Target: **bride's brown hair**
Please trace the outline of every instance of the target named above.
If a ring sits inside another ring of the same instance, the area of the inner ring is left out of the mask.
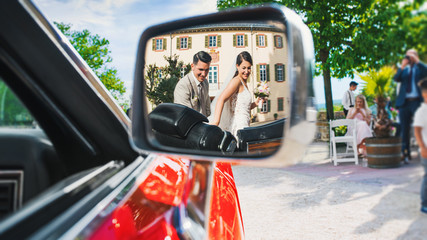
[[[252,58],[249,52],[245,51],[244,51],[240,53],[239,53],[236,60],[236,63],[239,67],[243,61],[247,61],[248,62],[252,65],[253,65]],[[238,75],[238,71],[237,69],[233,77],[233,78],[237,76]]]

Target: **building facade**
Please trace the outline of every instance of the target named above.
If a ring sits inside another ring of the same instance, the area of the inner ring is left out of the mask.
[[[208,77],[209,87],[209,94],[213,99],[234,68],[237,56],[241,51],[246,51],[251,54],[253,61],[252,72],[248,82],[248,88],[252,93],[261,81],[266,82],[270,89],[270,95],[262,107],[258,107],[252,110],[252,116],[256,116],[255,121],[260,122],[273,120],[275,117],[279,118],[288,117],[290,109],[288,75],[287,40],[283,31],[278,29],[274,26],[262,24],[230,24],[226,25],[212,25],[186,29],[178,31],[165,35],[157,36],[148,42],[146,54],[146,65],[155,64],[158,66],[166,66],[167,63],[163,56],[168,56],[179,55],[179,60],[187,64],[191,64],[194,54],[201,50],[205,51],[211,55],[212,60]]]

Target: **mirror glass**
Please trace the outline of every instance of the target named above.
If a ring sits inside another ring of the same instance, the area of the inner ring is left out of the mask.
[[[148,115],[151,125],[149,131],[152,135],[149,139],[153,145],[159,144],[163,147],[179,148],[181,150],[193,150],[210,152],[216,155],[248,155],[260,156],[269,155],[276,151],[282,142],[285,125],[291,111],[290,86],[289,82],[290,65],[286,29],[282,22],[235,22],[196,26],[162,34],[153,37],[146,42],[144,74]],[[225,99],[220,123],[221,129],[211,124],[216,121],[214,116],[221,99]],[[239,66],[237,60],[240,53],[242,62]],[[195,65],[194,58],[196,54],[199,60]],[[252,58],[252,65],[248,59],[248,55]]]

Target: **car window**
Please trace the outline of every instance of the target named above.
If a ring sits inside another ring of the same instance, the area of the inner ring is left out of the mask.
[[[34,119],[30,113],[20,101],[12,91],[4,82],[0,76],[0,127],[5,128],[36,128],[36,123]]]

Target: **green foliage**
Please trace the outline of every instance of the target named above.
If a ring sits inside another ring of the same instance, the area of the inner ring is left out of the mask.
[[[404,35],[406,45],[405,46],[406,49],[413,48],[417,50],[422,61],[427,62],[427,30],[426,32],[427,24],[427,12],[418,12],[411,17],[406,19],[403,21],[402,30],[405,34]],[[403,55],[405,52],[400,53]]]
[[[398,113],[399,112],[395,109],[391,107],[390,112],[392,120],[396,120]]]
[[[342,105],[333,105],[334,111],[335,112],[344,110],[342,108]]]
[[[384,66],[378,71],[370,69],[366,75],[362,75],[358,74],[365,83],[363,89],[365,94],[371,98],[374,98],[376,101],[377,115],[375,118],[375,123],[374,130],[375,136],[380,137],[386,137],[390,136],[391,125],[390,116],[389,112],[385,109],[387,102],[386,98],[390,95],[392,79],[395,73],[395,68],[388,66]]]
[[[254,4],[273,3],[279,1],[269,0],[230,0],[217,0],[217,6],[218,10],[224,10],[231,7],[242,7]]]
[[[185,74],[189,73],[191,69],[191,64],[185,64],[181,61],[177,60],[180,58],[176,55],[171,56],[163,56],[168,63],[168,65],[164,67],[157,67],[155,64],[146,66],[146,89],[147,97],[152,104],[158,105],[161,103],[173,102],[173,95],[175,87],[177,83],[181,77],[181,69],[185,68],[184,69]]]
[[[368,74],[362,77],[365,78],[369,79],[371,74],[373,74],[375,79],[381,76],[377,76],[379,75],[383,75],[382,77],[390,79],[386,81],[387,87],[388,85],[387,90],[383,90],[385,91],[385,96],[390,98],[391,104],[393,106],[397,96],[397,83],[391,79],[395,73],[395,70],[392,68],[385,71],[392,71],[392,73],[389,72],[390,76],[385,76],[386,73],[381,73],[381,74],[377,71],[373,70],[369,70],[374,72],[376,73],[372,73],[368,72]],[[369,85],[365,83],[361,90],[361,94],[365,96],[368,104],[370,106],[375,105],[375,104],[374,100],[376,96],[375,91],[376,85],[379,83],[371,82],[368,87],[367,85]],[[370,82],[375,80],[368,80]],[[386,80],[382,80],[380,81],[384,81]],[[374,94],[371,93],[374,92]]]
[[[363,72],[369,69],[378,69],[382,66],[398,62],[407,48],[414,47],[426,49],[426,37],[420,38],[426,34],[425,28],[426,18],[426,13],[417,13],[413,10],[419,8],[426,0],[407,1],[403,0],[369,0],[325,1],[275,0],[265,1],[217,0],[218,10],[239,6],[244,6],[250,3],[279,3],[295,11],[301,16],[312,32],[315,47],[316,75],[323,75],[325,87],[325,95],[328,112],[328,116],[333,116],[332,105],[331,77],[342,78],[348,76],[353,77],[355,72]]]
[[[360,94],[365,96],[367,104],[369,105],[367,106],[371,106],[375,104],[374,99],[374,97],[370,96],[366,93],[365,89],[361,89],[361,93]]]
[[[379,70],[370,69],[366,75],[357,74],[361,79],[361,80],[365,82],[363,89],[366,96],[373,97],[386,97],[390,95],[392,90],[391,87],[392,79],[396,71],[393,67],[388,66],[384,66]]]
[[[425,13],[419,14],[419,16],[411,21],[412,11],[420,6],[425,0],[419,0],[412,3],[405,0],[376,0],[322,1],[278,0],[251,1],[247,0],[217,0],[217,8],[221,10],[231,7],[243,6],[256,3],[279,3],[297,12],[312,31],[316,54],[316,74],[320,75],[323,71],[330,70],[333,77],[342,78],[347,76],[354,77],[354,70],[361,72],[372,68],[376,69],[388,63],[395,62],[401,57],[397,53],[403,53],[406,47],[406,40],[405,36],[408,30],[418,31],[425,35]],[[401,28],[404,22],[408,20],[408,29]],[[419,26],[417,29],[410,26]]]
[[[32,126],[34,119],[28,111],[18,99],[14,94],[0,78],[0,126]]]
[[[344,110],[342,109],[342,105],[340,104],[335,104],[334,103],[333,108],[335,112],[340,111]],[[327,109],[323,108],[319,108],[318,111],[324,111]]]
[[[124,99],[123,95],[126,91],[124,83],[117,75],[117,69],[108,65],[113,61],[111,60],[109,48],[109,40],[102,38],[97,34],[91,34],[89,30],[85,29],[81,31],[71,31],[71,24],[59,23],[55,22],[55,24],[59,29],[69,40],[73,46],[105,86],[124,109],[128,109],[128,101]]]
[[[335,134],[335,136],[344,136],[346,134],[347,130],[347,126],[343,125],[344,126],[340,126],[332,128]]]

